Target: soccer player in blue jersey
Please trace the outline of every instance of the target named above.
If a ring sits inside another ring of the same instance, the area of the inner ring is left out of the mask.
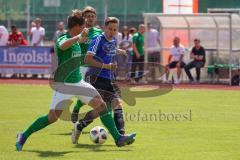
[[[91,83],[98,91],[105,102],[106,102],[107,106],[111,106],[110,110],[114,112],[114,121],[119,132],[123,135],[125,134],[123,114],[121,99],[120,94],[120,90],[114,81],[115,80],[114,73],[113,69],[109,70],[103,69],[105,64],[114,64],[114,61],[116,54],[126,54],[126,52],[122,50],[116,48],[117,44],[115,36],[118,31],[119,24],[119,20],[114,17],[108,17],[105,21],[104,32],[98,36],[93,39],[88,50],[87,54],[85,58],[85,63],[90,66],[90,79]],[[95,117],[94,116],[94,111],[87,112],[87,116],[78,122],[76,122],[72,135],[72,142],[77,143],[80,135],[83,129],[91,123]],[[88,117],[88,119],[85,118]]]

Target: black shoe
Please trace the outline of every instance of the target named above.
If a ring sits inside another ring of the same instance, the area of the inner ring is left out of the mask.
[[[122,136],[115,142],[118,147],[122,147],[126,145],[130,145],[130,144],[134,143],[136,135],[136,133],[132,133],[134,134],[124,135]]]

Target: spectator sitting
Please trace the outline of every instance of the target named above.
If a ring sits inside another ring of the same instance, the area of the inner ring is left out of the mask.
[[[11,28],[11,33],[9,35],[8,42],[8,46],[13,47],[19,46],[22,45],[27,45],[27,41],[24,39],[23,35],[20,31],[19,32],[17,27],[16,25],[12,25]],[[20,77],[27,78],[27,74],[14,74],[10,77],[13,78],[15,78]]]
[[[170,55],[168,60],[168,64],[165,67],[165,74],[163,76],[163,82],[166,82],[168,77],[169,71],[169,69],[172,69],[177,68],[177,76],[175,80],[174,78],[174,83],[177,84],[179,84],[180,83],[181,69],[184,68],[185,64],[183,61],[184,54],[185,52],[185,48],[184,46],[180,44],[180,39],[179,37],[175,37],[173,41],[173,44],[170,50]]]
[[[11,27],[11,32],[9,36],[8,42],[8,46],[16,46],[23,45],[27,45],[27,41],[24,39],[23,34],[19,31],[18,30],[17,26],[13,25]]]
[[[192,49],[191,54],[190,56],[192,60],[193,58],[193,61],[192,61],[185,66],[185,71],[189,79],[189,80],[191,84],[194,80],[190,72],[190,68],[191,69],[195,67],[196,71],[196,82],[199,83],[200,79],[201,68],[204,66],[206,61],[205,56],[205,50],[200,44],[200,39],[195,39],[194,42],[194,47]]]

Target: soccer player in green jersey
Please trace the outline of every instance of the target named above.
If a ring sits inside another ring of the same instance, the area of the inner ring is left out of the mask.
[[[88,28],[88,33],[86,42],[80,43],[80,46],[82,51],[82,55],[85,56],[87,53],[91,40],[96,36],[102,33],[102,30],[96,27],[95,28],[96,20],[96,11],[93,7],[89,6],[86,6],[83,10],[83,16],[85,19],[86,24],[86,28]],[[80,108],[85,104],[81,101],[79,99],[74,107],[71,117],[71,119],[73,123],[77,122],[78,118],[78,116]],[[88,67],[87,65],[83,65],[82,67],[81,65],[81,72],[84,79],[86,74]]]
[[[86,104],[92,107],[95,112],[100,116],[101,121],[111,134],[115,141],[116,145],[120,147],[134,142],[136,134],[125,135],[121,135],[118,131],[111,115],[107,110],[106,105],[97,91],[91,84],[87,83],[82,80],[82,76],[80,70],[80,63],[78,67],[73,69],[75,70],[70,70],[69,75],[65,75],[64,71],[71,69],[73,65],[77,65],[70,62],[81,63],[78,58],[81,57],[81,49],[79,43],[83,38],[86,35],[87,29],[85,29],[85,21],[80,11],[74,10],[72,15],[68,16],[68,32],[57,39],[56,46],[56,51],[58,62],[58,67],[54,76],[54,83],[55,81],[57,86],[59,83],[64,85],[57,88],[54,92],[51,103],[49,113],[36,119],[26,130],[22,132],[17,135],[16,148],[17,151],[21,151],[26,141],[31,135],[33,133],[40,130],[53,123],[57,121],[66,106],[67,108],[69,103],[70,105],[72,97],[76,97]],[[108,70],[115,68],[115,64],[105,64],[101,63],[98,67]],[[73,93],[77,91],[73,91],[76,87],[79,93]],[[68,91],[65,91],[65,88],[68,89]],[[77,59],[77,61],[73,60]]]

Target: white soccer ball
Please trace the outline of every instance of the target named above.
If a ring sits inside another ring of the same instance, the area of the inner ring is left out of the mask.
[[[103,144],[107,139],[108,135],[106,129],[100,126],[98,126],[94,127],[93,129],[91,129],[90,133],[90,137],[91,141],[95,143],[96,144]]]

